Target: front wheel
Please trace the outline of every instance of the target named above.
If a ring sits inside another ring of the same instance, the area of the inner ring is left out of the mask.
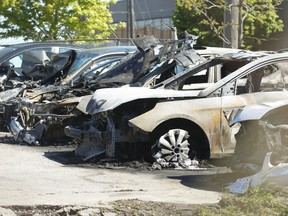
[[[161,158],[168,162],[182,162],[190,158],[190,156],[189,152],[191,147],[192,147],[188,140],[190,136],[188,132],[188,131],[181,129],[170,129],[166,134],[160,135],[155,144],[152,148],[153,156],[156,160],[160,158]]]

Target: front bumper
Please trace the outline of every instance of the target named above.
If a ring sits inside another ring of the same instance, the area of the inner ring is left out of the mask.
[[[104,153],[106,153],[106,155],[110,157],[114,157],[115,155],[115,127],[112,121],[108,121],[108,123],[105,131],[101,131],[95,127],[91,124],[84,129],[83,128],[79,128],[68,126],[66,126],[64,131],[65,131],[66,136],[73,138],[79,139],[80,140],[80,144],[79,145],[75,151],[76,156],[80,158],[85,161],[89,159]]]

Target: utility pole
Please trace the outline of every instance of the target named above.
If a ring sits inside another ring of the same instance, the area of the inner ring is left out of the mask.
[[[128,11],[127,16],[127,37],[130,38],[135,38],[134,27],[135,14],[134,13],[134,0],[127,0],[127,13]]]
[[[241,45],[241,12],[240,1],[242,0],[225,0],[225,4],[227,8],[224,13],[224,33],[226,37],[230,42],[231,43],[225,43],[224,41],[224,47],[239,48]]]

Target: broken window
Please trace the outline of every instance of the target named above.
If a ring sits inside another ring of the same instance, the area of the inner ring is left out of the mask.
[[[288,78],[288,72],[287,65],[288,67],[288,62],[282,62],[280,63],[271,64],[260,68],[250,73],[228,83],[222,88],[222,95],[232,95],[236,94],[238,95],[242,94],[258,92],[281,91],[287,90]]]

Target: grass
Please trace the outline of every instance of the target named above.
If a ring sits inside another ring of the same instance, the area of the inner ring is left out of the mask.
[[[232,195],[234,194],[225,193],[222,198],[218,205],[214,206],[210,206],[200,207],[197,212],[197,215],[202,216],[212,216],[216,215],[227,216],[273,216],[281,216],[288,215],[288,204],[287,206],[288,198],[288,190],[286,189],[276,191],[271,189],[257,187],[253,189],[249,190],[249,192],[244,195],[240,196]]]

